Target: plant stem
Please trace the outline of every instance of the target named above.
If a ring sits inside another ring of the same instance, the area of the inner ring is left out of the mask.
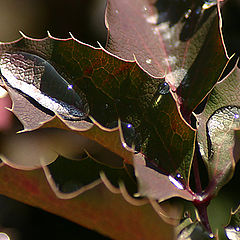
[[[195,180],[196,193],[200,194],[202,193],[202,189],[200,176],[199,171],[198,160],[196,154],[194,154],[193,163],[194,181]]]
[[[210,200],[208,201],[203,202],[195,203],[195,207],[197,208],[201,222],[206,229],[209,233],[212,233],[211,227],[209,223],[207,211],[207,208],[209,204]]]
[[[211,227],[210,226],[207,212],[207,208],[211,200],[211,199],[208,195],[204,194],[203,193],[199,171],[198,161],[196,153],[194,155],[193,162],[193,166],[194,178],[195,182],[196,194],[198,197],[199,198],[194,201],[194,204],[198,211],[200,220],[203,225],[209,233],[212,233]]]

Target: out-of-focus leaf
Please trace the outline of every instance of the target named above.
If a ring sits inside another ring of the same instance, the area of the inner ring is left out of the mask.
[[[150,202],[152,206],[154,209],[158,214],[165,222],[174,226],[178,226],[182,217],[183,211],[183,206],[182,202],[178,201],[180,199],[172,199],[162,202],[161,203],[155,200],[151,200],[150,198]]]
[[[239,240],[240,238],[240,210],[239,212],[240,207],[238,207],[235,211],[231,212],[231,216],[230,220],[228,224],[225,228],[225,232],[229,240]]]
[[[218,80],[224,67],[227,63],[227,59],[221,35],[221,19],[217,14],[216,6],[202,2],[174,1],[157,1],[159,2],[145,0],[131,1],[126,0],[122,1],[113,0],[109,0],[106,15],[106,24],[109,30],[109,37],[107,49],[118,56],[130,60],[136,59],[142,68],[154,76],[164,77],[171,87],[173,96],[179,106],[184,117],[189,121],[190,115],[193,110],[210,90]]]
[[[137,185],[134,176],[127,165],[115,169],[108,167],[96,162],[89,154],[84,157],[76,161],[59,156],[56,161],[47,166],[43,167],[45,174],[50,185],[53,190],[58,197],[64,199],[70,199],[77,196],[82,193],[94,187],[103,182],[110,190],[114,189],[113,192],[118,193],[122,193],[126,200],[136,205],[141,205],[148,202],[146,200],[135,198],[133,194],[137,192]],[[121,188],[126,189],[123,193]]]
[[[72,130],[57,118],[53,118],[52,121],[45,123],[41,129],[37,129],[33,131],[28,131],[16,134],[6,134],[1,137],[1,152],[4,162],[11,166],[21,169],[34,169],[48,164],[54,161],[60,155],[75,160],[81,159],[83,154],[87,153],[96,161],[115,167],[123,167],[123,160],[130,161],[132,153],[128,151],[122,146],[118,130],[105,131],[100,129],[99,127],[95,125],[89,131],[85,131],[82,135],[81,132]],[[117,149],[115,153],[106,147],[107,143],[112,146],[112,150]],[[99,144],[96,140],[101,139],[101,137],[106,140]]]
[[[159,240],[172,240],[174,237],[173,227],[163,222],[158,216],[149,204],[139,207],[128,204],[119,194],[113,194],[107,190],[105,186],[101,184],[75,198],[67,200],[64,200],[57,198],[50,188],[41,169],[30,171],[22,171],[3,166],[5,167],[0,168],[1,183],[0,189],[1,193],[10,197],[31,205],[35,206],[59,215],[88,228],[98,231],[103,234],[108,236],[113,239],[126,240],[133,239],[140,240],[144,239]]]
[[[206,165],[211,183],[209,187],[216,192],[227,182],[230,180],[234,172],[235,166],[240,157],[239,146],[240,112],[239,103],[240,105],[239,96],[239,90],[240,70],[236,65],[232,73],[229,74],[225,79],[218,83],[209,96],[205,109],[200,115],[197,115],[199,125],[198,128],[198,141],[201,154]]]
[[[59,155],[55,162],[47,166],[43,167],[45,174],[50,185],[57,197],[64,199],[70,199],[96,186],[101,183],[99,175],[99,165],[88,156],[78,161],[74,161],[70,159],[67,159]],[[91,169],[91,171],[87,170]]]

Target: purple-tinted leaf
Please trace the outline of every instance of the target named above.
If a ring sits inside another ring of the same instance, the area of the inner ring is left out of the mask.
[[[192,201],[194,196],[189,191],[188,187],[183,184],[180,179],[175,179],[174,176],[162,174],[148,167],[144,159],[144,155],[140,154],[135,155],[134,159],[134,163],[135,173],[137,177],[139,185],[139,194],[142,196],[147,196],[148,198],[157,200],[161,202],[172,197],[180,197]]]
[[[113,53],[125,59],[136,59],[142,68],[154,76],[164,77],[171,87],[173,96],[181,109],[182,114],[188,122],[192,111],[209,91],[217,81],[227,61],[227,59],[222,41],[221,30],[221,22],[219,22],[216,8],[213,4],[199,5],[195,2],[189,7],[187,2],[179,1],[160,1],[156,4],[157,10],[152,1],[142,0],[121,1],[113,0],[109,0],[106,15],[106,24],[109,30],[109,39],[107,47]]]

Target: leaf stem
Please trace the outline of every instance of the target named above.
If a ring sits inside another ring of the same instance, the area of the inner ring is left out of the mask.
[[[195,204],[194,204],[198,211],[200,220],[203,225],[209,233],[212,233],[211,227],[209,223],[207,211],[207,208],[209,204],[210,200],[202,202],[197,203],[196,201]]]
[[[196,154],[194,154],[193,163],[193,167],[194,177],[195,183],[196,193],[201,194],[202,192],[202,188],[200,176],[199,171],[198,160]]]
[[[200,220],[203,225],[209,233],[212,233],[211,226],[210,226],[207,212],[207,208],[211,200],[211,199],[210,195],[206,194],[204,194],[202,189],[201,180],[199,172],[199,168],[197,155],[195,152],[193,160],[193,170],[194,174],[195,186],[197,198],[194,202],[194,204],[198,211]]]

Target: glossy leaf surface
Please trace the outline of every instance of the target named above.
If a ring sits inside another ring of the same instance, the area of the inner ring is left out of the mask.
[[[236,64],[233,72],[215,86],[208,99],[205,109],[197,118],[199,122],[198,133],[198,139],[200,151],[204,161],[208,169],[209,176],[214,185],[217,187],[216,191],[218,191],[232,176],[234,172],[235,166],[240,157],[239,152],[239,117],[239,69]]]
[[[202,2],[180,1],[159,1],[154,5],[155,1],[142,0],[134,1],[126,1],[109,0],[106,15],[106,20],[109,31],[109,39],[107,47],[113,53],[125,59],[136,59],[142,68],[154,76],[164,78],[169,84],[172,90],[172,94],[180,108],[183,115],[188,121],[192,111],[209,91],[217,81],[227,61],[225,50],[222,42],[221,29],[221,21],[217,15],[216,5],[212,4],[206,5]]]
[[[2,44],[2,68],[11,70],[11,66],[5,67],[6,53],[10,54],[13,60],[17,58],[23,66],[27,62],[32,60],[37,54],[53,65],[62,76],[69,76],[67,85],[79,92],[80,97],[84,95],[89,106],[89,114],[101,124],[94,127],[88,120],[74,121],[65,117],[52,118],[54,113],[59,115],[59,111],[40,106],[36,102],[35,95],[30,97],[28,93],[21,92],[11,85],[3,74],[3,83],[10,93],[13,101],[13,111],[23,124],[26,130],[33,130],[43,125],[44,128],[61,128],[78,134],[95,141],[112,152],[118,154],[127,162],[131,163],[131,153],[123,148],[121,141],[128,143],[130,138],[139,139],[140,143],[139,147],[148,159],[154,164],[168,174],[181,174],[187,184],[191,162],[195,134],[194,130],[186,124],[179,114],[174,100],[168,90],[162,90],[163,80],[151,77],[134,62],[119,59],[100,48],[98,49],[86,45],[74,39],[60,40],[49,37],[40,41],[24,37],[13,43]],[[122,130],[107,129],[115,122],[119,119],[134,126],[136,137],[127,135],[132,133]],[[37,71],[35,65],[28,64],[26,68],[32,70]],[[30,58],[27,54],[21,55],[19,51],[34,53]],[[42,82],[41,78],[34,78],[41,87]],[[51,160],[47,160],[44,165],[56,160],[56,155]],[[52,99],[53,94],[47,93]],[[16,65],[12,64],[15,70]]]

